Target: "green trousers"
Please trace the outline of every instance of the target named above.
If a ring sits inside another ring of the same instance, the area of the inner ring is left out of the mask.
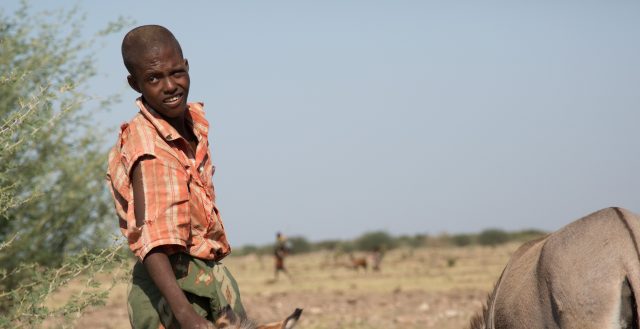
[[[227,268],[220,262],[198,259],[182,252],[169,257],[177,281],[197,313],[213,322],[216,315],[223,307],[230,305],[233,311],[239,316],[246,316],[240,297],[239,289],[237,283]],[[142,262],[137,262],[134,267],[128,295],[128,312],[132,328],[137,329],[180,328],[172,313],[168,304],[153,282]]]

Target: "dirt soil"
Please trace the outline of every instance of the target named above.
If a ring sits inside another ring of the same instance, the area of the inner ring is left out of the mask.
[[[286,265],[292,277],[292,281],[282,274],[276,282],[273,271],[273,260],[268,256],[260,257],[253,255],[238,257],[229,256],[225,261],[239,283],[243,302],[250,317],[260,323],[283,319],[297,307],[303,309],[302,317],[296,328],[307,329],[431,328],[448,329],[468,328],[470,318],[480,310],[508,258],[519,244],[508,244],[499,247],[429,248],[394,250],[385,254],[379,271],[350,269],[349,256],[324,252],[291,256],[286,259]],[[76,328],[129,328],[126,303],[127,282],[121,282],[113,289],[105,306],[92,308],[69,326]],[[357,254],[368,259],[370,265],[370,255]],[[55,327],[55,322],[51,321],[48,327]],[[63,290],[58,298],[65,296]]]

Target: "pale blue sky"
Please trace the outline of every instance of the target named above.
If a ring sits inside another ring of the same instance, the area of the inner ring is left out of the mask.
[[[552,230],[599,208],[616,205],[640,212],[640,139],[638,135],[640,88],[640,1],[476,1],[333,0],[311,1],[39,1],[33,1],[33,8],[78,5],[88,13],[87,32],[96,31],[120,15],[134,18],[137,24],[161,24],[174,32],[190,62],[192,85],[190,100],[204,101],[213,130],[210,136],[217,171],[215,178],[219,204],[233,245],[271,243],[277,230],[317,240],[355,237],[367,231],[384,230],[394,234],[477,232],[490,226],[510,230],[529,228]],[[98,57],[98,76],[87,89],[96,96],[119,93],[124,101],[107,114],[96,114],[101,124],[113,127],[133,117],[135,93],[127,88],[119,48],[124,31],[108,39]],[[2,4],[9,11],[17,6],[18,0]]]

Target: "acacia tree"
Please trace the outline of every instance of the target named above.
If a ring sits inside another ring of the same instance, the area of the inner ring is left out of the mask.
[[[62,274],[79,274],[78,270],[102,261],[83,254],[82,262],[68,263],[69,255],[79,256],[82,250],[96,250],[107,245],[109,233],[113,231],[115,222],[110,199],[107,194],[104,181],[106,162],[105,144],[99,138],[101,129],[92,121],[85,107],[90,98],[81,88],[95,74],[94,55],[98,38],[120,30],[128,22],[120,19],[88,39],[82,36],[84,17],[78,9],[32,13],[27,2],[23,2],[18,10],[11,14],[0,11],[0,314],[10,314],[9,309],[15,306],[17,300],[34,291],[39,283],[49,283],[43,290],[52,292],[51,279],[43,274],[56,272],[58,283],[64,282]],[[0,325],[8,323],[6,318],[0,318]],[[109,105],[103,102],[101,109]]]

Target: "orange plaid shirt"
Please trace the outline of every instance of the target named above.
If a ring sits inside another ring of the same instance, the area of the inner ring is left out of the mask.
[[[195,157],[188,157],[188,144],[173,127],[154,111],[145,107],[140,98],[135,102],[141,111],[127,124],[123,124],[116,144],[110,151],[108,161],[107,182],[114,201],[122,233],[127,239],[131,249],[141,261],[148,252],[157,246],[167,246],[170,252],[185,251],[194,257],[212,260],[220,260],[230,253],[230,249],[219,212],[215,204],[215,195],[212,177],[214,171],[208,141],[208,123],[205,117],[202,103],[189,103],[186,118],[198,141]],[[142,156],[147,156],[144,161],[139,162],[142,170],[145,204],[145,213],[144,224],[138,228],[136,224],[131,176],[133,167]]]

